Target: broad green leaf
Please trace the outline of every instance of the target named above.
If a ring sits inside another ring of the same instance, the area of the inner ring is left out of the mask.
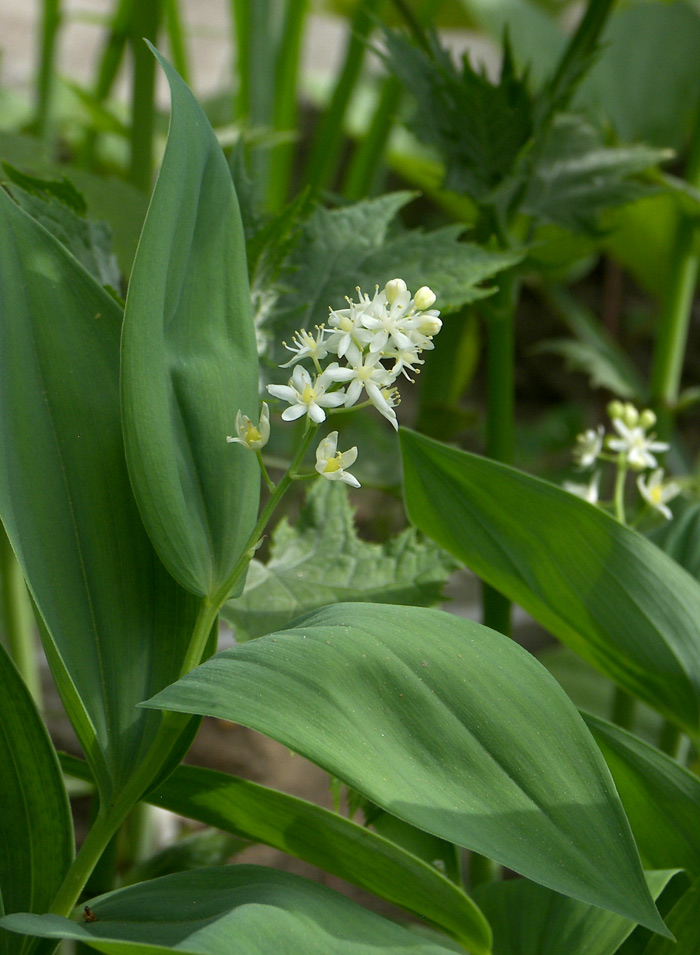
[[[303,860],[383,898],[442,928],[468,945],[475,955],[489,950],[490,930],[478,909],[459,887],[435,868],[390,841],[336,813],[289,795],[228,774],[193,766],[179,766],[168,779],[146,797],[149,802],[252,842],[266,844]],[[64,772],[89,780],[89,772],[82,761],[61,755]]]
[[[250,536],[257,516],[260,472],[255,456],[239,445],[226,443],[239,409],[257,422],[259,413],[257,352],[252,321],[243,232],[230,173],[211,126],[188,88],[169,64],[156,53],[170,84],[172,107],[168,141],[134,264],[126,304],[122,345],[122,408],[128,469],[142,518],[160,559],[183,586],[200,595],[216,594],[229,578]]]
[[[700,779],[663,753],[622,729],[585,713],[584,718],[607,762],[637,842],[643,862],[651,868],[682,867],[694,878],[700,877]]]
[[[43,912],[49,907],[73,858],[73,826],[67,797],[53,745],[28,691],[4,649],[0,644],[0,774],[2,792],[2,809],[0,813],[0,912],[32,911]],[[26,947],[20,940],[0,931],[0,954],[17,955]]]
[[[670,558],[644,538],[600,510],[557,487],[500,464],[443,445],[407,431],[401,431],[407,509],[412,522],[481,577],[524,608],[555,635],[624,688],[696,735],[700,729],[700,586]]]
[[[238,642],[268,633],[306,612],[340,601],[357,601],[434,606],[441,602],[441,589],[456,565],[451,558],[432,543],[419,541],[414,530],[406,531],[382,545],[363,541],[357,536],[353,514],[345,486],[324,481],[315,483],[294,527],[285,519],[278,524],[273,533],[269,558],[266,564],[253,560],[249,568],[244,592],[241,597],[228,601],[222,609],[222,614],[234,627]]]
[[[141,524],[126,470],[119,414],[119,344],[121,311],[115,302],[56,240],[0,192],[0,513],[40,615],[46,652],[64,704],[105,800],[131,777],[152,742],[160,722],[134,706],[176,677],[196,618],[197,602],[177,586],[158,560]]]
[[[450,842],[470,847],[558,891],[613,910],[663,931],[649,898],[630,831],[604,762],[573,705],[537,660],[510,640],[475,623],[439,611],[372,604],[340,604],[310,614],[291,627],[219,654],[149,701],[150,706],[229,719],[263,732],[318,764],[387,811]]]
[[[483,907],[494,930],[493,955],[583,955],[612,955],[635,928],[635,923],[623,917],[571,899],[524,879],[488,883],[478,888],[475,895]],[[677,870],[646,873],[647,882],[654,899],[658,897]]]
[[[238,865],[223,867],[210,867],[168,876],[112,892],[89,902],[96,921],[75,922],[52,915],[13,915],[0,920],[0,925],[14,931],[55,939],[67,938],[82,942],[110,955],[143,955],[144,951],[159,955],[174,951],[187,955],[292,955],[386,955],[442,955],[446,950],[437,943],[422,940],[400,926],[362,908],[324,886],[284,872],[258,866]]]
[[[317,208],[303,226],[302,234],[288,262],[291,271],[284,281],[287,292],[279,298],[272,320],[275,328],[288,330],[294,327],[309,327],[327,320],[329,307],[342,308],[346,296],[352,297],[357,286],[369,294],[398,274],[413,292],[423,285],[433,286],[439,293],[438,306],[443,309],[457,307],[484,297],[494,291],[481,285],[501,271],[520,261],[522,252],[494,252],[459,240],[463,226],[448,226],[426,234],[418,230],[398,231],[391,226],[397,214],[414,196],[408,192],[399,192],[332,210]]]
[[[649,538],[693,577],[700,582],[700,501],[679,499],[673,503],[673,520],[666,522],[650,533]]]
[[[2,163],[3,171],[11,182],[10,193],[20,206],[57,238],[78,260],[101,285],[110,287],[119,293],[121,285],[121,275],[112,248],[111,228],[104,222],[95,222],[86,218],[87,205],[83,196],[65,177],[61,180],[44,180],[24,174],[7,163]]]
[[[696,881],[674,906],[668,914],[669,926],[675,937],[676,943],[653,936],[644,950],[644,955],[696,955],[700,950],[700,919],[697,915],[700,911],[700,881]]]

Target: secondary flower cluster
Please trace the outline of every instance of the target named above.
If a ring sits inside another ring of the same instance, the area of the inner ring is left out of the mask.
[[[651,430],[656,423],[656,416],[650,409],[640,411],[631,404],[613,400],[607,409],[615,434],[607,435],[603,424],[578,435],[573,453],[576,464],[584,470],[594,467],[603,460],[616,464],[619,479],[616,486],[621,494],[625,475],[628,469],[639,472],[636,484],[642,498],[650,507],[668,519],[673,516],[667,504],[681,492],[681,486],[673,480],[664,480],[664,470],[658,466],[657,454],[667,452],[670,446],[666,443],[657,440]],[[598,503],[601,471],[595,470],[588,484],[564,483],[566,489],[592,503]],[[615,503],[618,516],[625,513],[619,498]]]
[[[422,287],[413,296],[401,278],[388,281],[381,291],[377,287],[372,298],[357,288],[358,302],[346,299],[348,307],[330,311],[327,324],[315,327],[313,331],[302,329],[294,333],[291,345],[283,344],[293,355],[281,368],[295,366],[286,385],[267,385],[268,393],[289,405],[282,413],[283,420],[290,421],[306,416],[309,423],[317,426],[325,420],[327,413],[355,406],[372,405],[398,430],[395,408],[401,400],[394,384],[402,374],[410,381],[423,363],[422,352],[434,348],[433,339],[442,326],[438,310],[432,308],[437,298],[430,288]],[[316,455],[316,470],[329,480],[339,480],[354,486],[360,485],[346,470],[357,458],[357,448],[342,452],[337,451],[338,432],[332,432],[320,442]],[[236,437],[226,438],[259,453],[269,437],[269,410],[264,402],[259,427],[239,411],[236,418]],[[302,365],[303,360],[312,365],[310,369]]]

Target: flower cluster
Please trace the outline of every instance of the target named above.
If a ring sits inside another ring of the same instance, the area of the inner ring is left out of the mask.
[[[293,357],[279,367],[294,367],[286,385],[267,385],[268,392],[288,405],[281,414],[283,420],[290,421],[306,416],[308,422],[316,427],[324,421],[328,413],[352,407],[373,406],[398,430],[395,408],[400,400],[395,384],[401,374],[411,382],[423,363],[422,352],[434,348],[433,339],[442,326],[438,310],[432,308],[437,296],[427,287],[422,287],[413,296],[402,279],[388,281],[381,292],[377,286],[372,298],[357,288],[358,302],[346,299],[348,307],[330,311],[327,324],[310,331],[302,329],[294,333],[291,345],[284,344]],[[337,451],[337,432],[332,432],[318,446],[316,470],[326,478],[358,486],[356,479],[345,470],[357,458],[357,448],[342,452]],[[237,437],[227,438],[258,452],[269,436],[268,406],[263,403],[263,414],[258,428],[239,411],[236,420]]]
[[[656,425],[656,416],[650,409],[640,411],[631,404],[613,400],[608,407],[608,414],[615,433],[607,436],[603,424],[578,435],[573,453],[574,460],[580,469],[585,470],[595,467],[599,462],[612,462],[617,468],[616,494],[615,509],[619,517],[624,517],[624,509],[621,498],[625,475],[628,469],[639,472],[636,484],[642,498],[650,507],[668,519],[673,516],[667,504],[680,493],[681,487],[677,482],[664,479],[664,470],[659,467],[656,455],[668,451],[670,446],[666,443],[658,440],[651,430]],[[595,505],[599,499],[600,470],[595,470],[587,484],[565,483],[564,488]]]

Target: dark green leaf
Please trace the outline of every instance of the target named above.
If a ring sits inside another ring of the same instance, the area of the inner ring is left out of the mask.
[[[700,876],[700,820],[697,815],[700,804],[700,780],[663,753],[618,727],[584,713],[584,718],[605,757],[637,841],[644,864],[652,868],[677,867],[686,869],[694,879]]]
[[[265,733],[312,760],[392,814],[453,843],[468,846],[556,890],[613,910],[664,931],[649,898],[629,829],[606,766],[573,705],[537,661],[512,641],[475,623],[439,611],[372,604],[340,604],[308,615],[293,627],[220,653],[150,700],[149,705],[233,720]]]
[[[602,511],[559,488],[515,470],[402,430],[401,435],[407,507],[412,522],[486,581],[519,604],[559,638],[620,685],[696,735],[700,729],[700,585],[655,546]]]
[[[675,937],[676,943],[653,936],[644,950],[644,955],[696,955],[700,950],[700,919],[697,915],[700,911],[700,881],[696,881],[690,889],[685,893],[668,914],[668,920],[669,926]]]
[[[679,499],[673,503],[673,520],[664,523],[649,534],[649,538],[661,549],[671,557],[693,577],[700,582],[700,501]]]
[[[234,626],[237,641],[250,639],[282,627],[291,619],[326,605],[343,601],[357,601],[434,606],[440,603],[442,586],[457,565],[451,557],[430,542],[419,541],[414,530],[406,531],[382,545],[362,541],[357,535],[346,488],[342,485],[319,480],[311,491],[295,525],[291,526],[285,519],[278,524],[273,534],[270,555],[266,565],[256,560],[251,562],[243,595],[227,602],[222,609],[223,616]]]
[[[127,464],[142,518],[161,560],[180,583],[198,595],[214,595],[226,584],[247,542],[257,516],[260,474],[255,456],[238,444],[226,444],[239,408],[256,422],[259,414],[257,353],[252,318],[242,226],[229,170],[210,124],[188,88],[169,64],[159,57],[171,87],[172,111],[168,143],[137,252],[127,297],[122,344],[122,405]]]
[[[612,955],[635,928],[635,923],[618,915],[565,897],[524,879],[487,884],[477,889],[476,896],[487,915],[494,931],[493,955],[592,955]],[[674,875],[674,871],[645,873],[652,896],[657,898]]]
[[[176,585],[157,559],[141,524],[126,470],[119,413],[119,343],[121,312],[118,306],[59,243],[0,192],[0,512],[45,627],[43,634],[48,659],[67,711],[92,768],[103,797],[107,799],[131,777],[153,739],[161,721],[135,709],[135,704],[176,677],[194,624],[197,602]]]
[[[37,916],[28,914],[8,916],[0,923],[10,930],[50,938],[68,938],[88,944],[102,952],[128,955],[159,954],[174,951],[186,955],[300,955],[384,955],[442,955],[446,951],[438,943],[421,940],[405,929],[366,910],[321,885],[284,872],[258,866],[236,865],[180,873],[112,892],[88,903],[96,919],[92,922],[75,922],[52,915]]]
[[[0,814],[0,912],[10,913],[19,911],[44,912],[50,905],[73,858],[73,829],[69,805],[55,750],[28,691],[5,651],[0,644],[0,777],[2,788],[2,810]],[[0,931],[0,954],[18,955],[24,947],[21,940]]]

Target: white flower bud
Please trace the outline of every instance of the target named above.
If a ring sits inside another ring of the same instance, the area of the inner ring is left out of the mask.
[[[414,302],[415,307],[418,311],[422,311],[431,307],[436,300],[436,295],[429,287],[423,286],[415,293]]]
[[[639,424],[644,430],[648,430],[656,425],[657,418],[654,412],[650,409],[644,409],[639,416]]]
[[[626,425],[630,428],[636,427],[639,423],[639,411],[630,403],[626,403],[624,406],[624,410],[623,419]]]
[[[384,290],[387,300],[391,304],[396,300],[399,295],[407,291],[407,287],[405,281],[399,278],[395,278],[386,283]]]
[[[618,400],[612,400],[607,407],[607,412],[611,420],[622,419],[625,413],[625,406]]]

